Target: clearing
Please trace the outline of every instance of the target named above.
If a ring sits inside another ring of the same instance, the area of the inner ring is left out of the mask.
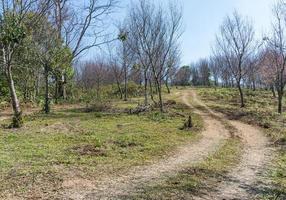
[[[253,199],[260,196],[261,188],[270,187],[271,182],[265,180],[265,172],[276,152],[263,132],[260,128],[235,120],[231,120],[222,114],[214,112],[199,99],[195,90],[186,89],[177,91],[167,98],[181,102],[170,108],[175,112],[162,115],[155,111],[138,115],[130,115],[122,113],[87,113],[78,108],[72,108],[56,109],[55,113],[48,115],[37,113],[26,116],[29,120],[25,126],[18,130],[1,129],[1,155],[0,160],[2,184],[0,188],[1,193],[0,197],[5,199],[128,199]],[[192,130],[180,130],[177,124],[183,124],[184,118],[176,113],[180,111],[184,115],[192,114],[195,126]],[[134,102],[127,102],[126,105],[120,103],[120,108],[134,106]],[[203,123],[205,128],[200,131]],[[7,122],[3,119],[2,125]]]

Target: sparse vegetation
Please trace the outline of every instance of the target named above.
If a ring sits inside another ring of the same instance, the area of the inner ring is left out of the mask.
[[[206,193],[207,200],[215,196],[221,199],[252,198],[256,182],[263,182],[262,175],[269,172],[265,178],[270,188],[257,191],[258,198],[273,199],[286,198],[286,150],[286,100],[285,96],[286,78],[286,0],[278,0],[273,3],[271,25],[268,34],[259,39],[254,21],[240,14],[239,9],[224,18],[212,46],[212,53],[181,67],[184,62],[181,44],[189,48],[190,41],[182,39],[185,22],[183,18],[185,6],[176,1],[136,0],[125,1],[113,0],[2,0],[0,6],[0,199],[108,199],[129,198],[128,193],[135,199],[188,199]],[[203,52],[198,49],[190,55],[197,56]],[[198,40],[190,34],[187,39]],[[207,23],[200,24],[212,29]],[[230,198],[226,198],[224,193],[229,193]],[[228,178],[235,177],[236,183]]]
[[[153,183],[140,190],[144,190],[138,194],[131,195],[131,198],[138,199],[191,199],[195,196],[199,196],[212,191],[210,190],[215,190],[216,185],[220,182],[224,180],[229,170],[231,170],[239,161],[242,149],[242,145],[238,139],[230,139],[225,142],[215,154],[210,156],[203,162],[197,165],[193,166],[186,167],[183,171],[180,171],[173,176],[171,176],[159,181],[158,183]]]
[[[94,112],[85,112],[81,109],[62,109],[47,115],[38,113],[25,117],[26,122],[24,127],[20,129],[0,129],[0,142],[1,140],[0,155],[1,181],[6,183],[1,185],[0,190],[1,198],[5,198],[4,194],[11,193],[15,193],[17,196],[36,195],[38,194],[30,194],[29,190],[38,191],[40,196],[46,192],[51,193],[53,187],[55,190],[60,188],[66,172],[76,170],[80,176],[92,178],[111,173],[115,174],[121,171],[126,171],[132,166],[142,165],[159,158],[164,155],[169,154],[178,146],[188,142],[195,141],[200,137],[198,133],[202,126],[199,116],[193,114],[195,129],[191,130],[180,130],[179,128],[185,119],[180,116],[169,113],[162,114],[156,110],[138,115],[131,115],[122,113]],[[9,121],[3,121],[1,125],[5,125]],[[133,107],[137,105],[130,103]],[[189,113],[188,109],[183,111]],[[31,198],[35,196],[28,196]]]
[[[229,119],[241,120],[247,123],[257,125],[265,129],[266,133],[271,137],[272,137],[275,142],[279,143],[284,141],[286,137],[286,129],[285,125],[286,119],[286,114],[280,115],[276,112],[275,107],[277,101],[273,97],[271,91],[267,90],[259,90],[255,91],[246,89],[244,90],[245,96],[246,107],[242,109],[237,106],[239,103],[239,97],[236,91],[232,88],[198,88],[197,90],[199,95],[201,99],[205,101],[209,107],[216,111],[224,113]]]
[[[265,90],[259,90],[255,91],[251,90],[245,90],[245,97],[247,105],[246,107],[242,109],[237,106],[239,104],[238,99],[238,95],[234,88],[198,88],[197,91],[200,96],[207,104],[211,108],[226,115],[229,119],[240,120],[263,128],[265,133],[272,139],[273,143],[272,145],[278,147],[279,154],[274,163],[269,170],[268,174],[272,179],[273,183],[275,183],[276,189],[274,189],[264,198],[272,199],[284,195],[282,199],[285,195],[286,188],[285,181],[285,170],[286,161],[285,157],[286,155],[285,151],[286,139],[286,129],[285,125],[286,121],[286,113],[279,115],[276,111],[276,101],[273,97],[271,91]]]

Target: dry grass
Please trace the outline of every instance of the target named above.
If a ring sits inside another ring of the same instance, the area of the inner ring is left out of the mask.
[[[194,129],[187,131],[179,129],[185,120],[182,116],[173,114],[168,112],[163,114],[155,110],[151,112],[138,115],[130,115],[122,113],[94,112],[86,113],[76,105],[71,108],[64,106],[62,109],[58,108],[52,113],[48,115],[37,113],[25,117],[25,126],[20,129],[10,129],[0,128],[0,180],[2,183],[0,187],[0,198],[5,199],[12,195],[13,198],[20,197],[28,199],[49,199],[60,198],[58,194],[60,190],[64,179],[75,176],[93,179],[109,174],[127,171],[130,167],[147,164],[165,155],[169,154],[180,145],[199,139],[198,133],[202,126],[200,117],[191,113],[189,109],[184,110],[184,112],[193,116],[195,125]],[[9,123],[9,120],[5,120],[0,123],[4,125]],[[125,107],[124,103],[118,102],[119,106]],[[129,106],[135,106],[137,104],[129,102]],[[173,111],[179,108],[173,107]],[[113,105],[118,104],[113,101]]]

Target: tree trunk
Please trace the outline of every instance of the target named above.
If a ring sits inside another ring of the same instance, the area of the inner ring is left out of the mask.
[[[160,111],[163,113],[164,112],[163,103],[162,95],[161,84],[160,80],[157,80],[156,78],[157,88],[156,86],[157,89],[159,100]]]
[[[150,78],[149,81],[150,93],[150,97],[152,101],[152,102],[156,104],[156,103],[154,99],[153,90],[152,81]]]
[[[49,69],[47,65],[45,65],[45,69],[43,70],[45,70],[44,75],[45,73],[44,77],[45,75],[45,99],[44,110],[46,114],[50,113],[50,106],[49,91],[49,84],[48,80],[49,76]]]
[[[281,114],[282,114],[283,110],[282,104],[283,94],[284,94],[282,89],[282,91],[280,90],[278,90],[278,113]]]
[[[271,90],[273,95],[273,98],[277,98],[276,97],[275,87],[273,86],[271,86]]]
[[[23,124],[22,113],[20,106],[20,104],[17,96],[15,87],[14,82],[12,75],[11,68],[9,65],[7,68],[7,72],[6,76],[8,81],[10,93],[12,104],[12,106],[14,114],[12,124],[11,124],[13,128],[20,128],[22,125]]]
[[[56,77],[55,75],[55,85],[56,83],[55,88],[55,95],[54,100],[55,98],[55,104],[58,104],[58,100],[59,94],[60,85],[58,79],[57,75]]]
[[[66,75],[62,75],[62,94],[63,100],[67,100],[67,93],[66,88],[67,80]]]
[[[101,97],[100,96],[100,81],[98,78],[96,88],[97,88],[96,90],[96,94],[98,101]]]
[[[124,70],[124,92],[125,90],[124,95],[124,101],[127,101],[127,94],[128,90],[127,85],[127,68],[125,63]]]
[[[122,45],[123,43],[123,60],[124,76],[124,92],[125,90],[124,95],[124,101],[127,101],[127,94],[128,90],[127,85],[127,75],[128,71],[127,70],[127,58],[126,54],[127,52],[126,45],[123,41]]]
[[[281,87],[277,89],[278,97],[278,113],[281,114],[282,114],[283,110],[282,104],[284,104],[282,102],[284,93],[284,89],[285,88]]]
[[[168,94],[172,93],[171,92],[168,84],[168,79],[166,79],[165,83],[167,90]]]
[[[253,91],[256,91],[256,84],[254,80],[252,84],[253,87]]]
[[[40,83],[40,77],[38,73],[37,75],[35,85],[35,99],[39,96],[40,90],[39,81]]]
[[[163,114],[164,110],[163,105],[162,95],[161,86],[162,85],[158,86],[158,92],[159,100],[160,110]]]
[[[120,93],[120,99],[123,99],[123,93],[121,88],[120,83],[118,80],[118,78],[116,81],[119,93]]]
[[[244,108],[245,106],[244,100],[244,96],[240,83],[238,83],[238,89],[240,94],[240,98],[241,108]]]
[[[148,104],[148,92],[147,94],[148,88],[148,83],[147,70],[144,70],[144,103],[146,107]]]

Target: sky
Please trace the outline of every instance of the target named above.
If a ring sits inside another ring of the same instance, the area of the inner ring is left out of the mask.
[[[183,11],[183,28],[184,32],[180,40],[181,50],[181,65],[188,65],[193,62],[195,62],[201,58],[207,58],[212,54],[211,47],[215,41],[215,35],[219,32],[219,28],[226,16],[232,14],[235,10],[242,15],[248,17],[252,22],[256,32],[256,36],[258,40],[262,40],[263,36],[269,32],[271,28],[272,8],[277,0],[170,0],[173,1],[177,1],[180,6],[181,4]],[[135,0],[120,0],[120,5],[113,15],[113,24],[116,24],[126,16],[131,1],[137,1]],[[98,49],[93,49],[84,57],[89,59],[95,55]],[[150,0],[157,4],[166,5],[169,0]],[[112,30],[113,32],[118,30]]]
[[[181,65],[187,65],[200,59],[201,58],[205,58],[211,55],[211,47],[215,40],[215,35],[219,32],[219,28],[226,16],[232,14],[235,10],[242,15],[248,17],[253,22],[256,32],[257,39],[262,40],[263,36],[271,29],[272,7],[276,0],[174,0],[181,4],[183,9],[183,24],[184,32],[181,38],[180,45],[181,43]],[[117,19],[124,18],[128,10],[130,4],[130,0],[120,0],[120,7],[115,15]],[[150,0],[161,5],[166,4],[167,0]]]
[[[208,57],[211,53],[211,46],[215,40],[215,35],[219,32],[219,28],[223,21],[226,15],[232,14],[234,10],[237,10],[241,15],[246,16],[252,21],[255,27],[257,39],[262,39],[264,34],[268,33],[271,26],[272,11],[271,8],[275,1],[276,0],[178,0],[183,6],[183,14],[184,18],[183,23],[185,27],[185,31],[181,38],[182,56],[182,64],[188,64],[201,58]]]

